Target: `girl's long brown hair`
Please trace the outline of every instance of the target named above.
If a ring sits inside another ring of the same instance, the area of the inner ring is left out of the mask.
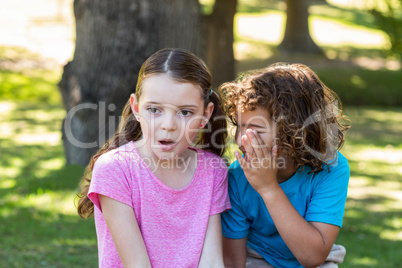
[[[211,117],[204,129],[212,131],[202,131],[195,142],[196,146],[221,156],[223,155],[226,147],[226,140],[227,136],[225,116],[223,112],[219,97],[215,92],[211,91],[212,78],[208,69],[204,62],[192,53],[183,49],[176,49],[167,48],[158,51],[152,55],[143,63],[138,76],[135,93],[138,101],[141,98],[143,80],[152,75],[166,73],[180,83],[191,83],[201,88],[202,97],[205,103],[205,108],[211,101],[214,105],[214,109]],[[130,101],[128,101],[123,110],[120,125],[113,138],[106,142],[103,146],[92,158],[89,164],[86,168],[81,185],[81,191],[78,195],[79,199],[77,209],[79,215],[83,218],[90,217],[94,211],[94,204],[87,196],[91,180],[91,176],[96,160],[103,154],[119,147],[131,141],[136,141],[140,139],[142,135],[140,124],[136,119],[131,110]]]
[[[336,153],[342,146],[345,140],[344,133],[350,127],[349,120],[343,115],[341,102],[337,94],[328,88],[311,69],[302,64],[277,63],[257,72],[247,74],[243,80],[223,84],[219,89],[224,108],[231,121],[236,125],[235,116],[239,109],[243,111],[253,111],[258,107],[267,110],[276,124],[277,134],[274,141],[282,152],[294,160],[296,170],[303,169],[305,165],[309,165],[314,173],[323,170],[323,164],[329,164],[336,159]]]

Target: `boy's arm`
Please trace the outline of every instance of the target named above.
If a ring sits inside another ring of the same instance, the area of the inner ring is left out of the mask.
[[[224,267],[223,263],[222,248],[222,238],[221,219],[220,214],[216,214],[209,217],[208,224],[205,236],[204,243],[199,263],[199,267],[220,267],[218,268]]]
[[[303,267],[316,267],[323,263],[328,255],[335,241],[339,231],[339,227],[338,226],[317,222],[307,222],[297,211],[293,206],[279,185],[277,187],[260,193],[280,235],[293,254],[301,264]]]
[[[224,263],[226,268],[244,268],[246,264],[247,253],[247,237],[240,239],[232,239],[224,237],[223,238],[223,251]]]
[[[235,151],[236,157],[243,169],[247,179],[252,186],[262,197],[267,208],[280,235],[293,254],[303,267],[316,267],[323,263],[328,255],[335,241],[339,231],[339,226],[316,222],[307,222],[298,212],[293,206],[280,186],[276,178],[277,172],[277,168],[276,164],[278,151],[277,146],[273,146],[272,150],[268,150],[261,138],[255,132],[247,130],[246,135],[242,137],[242,141],[248,156],[247,160],[243,158]]]
[[[150,261],[142,236],[141,232],[138,226],[133,208],[125,204],[103,195],[98,195],[99,201],[102,208],[102,212],[113,239],[115,245],[120,258],[124,267],[134,268],[135,267],[151,267]]]

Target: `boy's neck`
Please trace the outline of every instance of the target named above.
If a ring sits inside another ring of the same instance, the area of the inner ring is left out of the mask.
[[[279,168],[277,174],[277,179],[278,183],[282,183],[285,182],[291,178],[296,172],[295,168],[294,167],[294,160],[292,159],[286,159],[286,164],[283,168]]]

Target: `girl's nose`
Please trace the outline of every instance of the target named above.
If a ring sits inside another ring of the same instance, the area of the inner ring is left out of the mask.
[[[172,114],[168,113],[162,118],[161,126],[161,130],[162,129],[166,131],[172,131],[176,130],[177,126],[177,121],[176,123],[177,118],[176,114]]]

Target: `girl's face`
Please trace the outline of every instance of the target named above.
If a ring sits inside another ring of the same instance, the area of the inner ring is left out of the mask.
[[[149,77],[144,80],[142,84],[142,91],[139,101],[133,93],[130,98],[132,110],[135,116],[140,118],[141,129],[143,134],[143,138],[138,149],[148,156],[155,157],[166,160],[172,160],[180,156],[185,152],[195,139],[202,125],[205,126],[211,116],[213,109],[213,103],[209,103],[205,109],[200,87],[190,83],[179,83],[167,74],[157,74]]]

